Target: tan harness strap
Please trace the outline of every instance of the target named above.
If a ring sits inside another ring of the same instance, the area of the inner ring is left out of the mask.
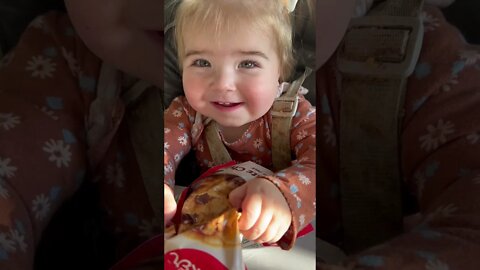
[[[402,209],[400,143],[401,110],[403,105],[407,78],[413,71],[419,55],[423,36],[423,27],[419,14],[423,4],[423,0],[392,0],[381,3],[365,17],[353,19],[338,53],[339,85],[341,102],[340,115],[340,161],[341,195],[345,250],[351,253],[382,242],[402,232]]]
[[[156,218],[159,220],[163,219],[163,204],[162,197],[164,172],[163,171],[163,155],[161,150],[163,147],[163,119],[162,115],[163,107],[161,90],[145,82],[139,81],[128,91],[122,97],[128,107],[126,118],[130,137],[141,173],[147,195],[151,206]]]
[[[305,79],[310,74],[311,69],[307,67],[304,73],[298,79],[291,83],[287,91],[281,96],[274,101],[271,112],[272,118],[272,160],[275,171],[283,169],[290,166],[292,152],[291,154],[290,133],[292,119],[297,110],[298,102],[298,92]]]
[[[221,140],[217,124],[213,119],[205,128],[206,136],[207,141],[211,156],[215,165],[219,165],[224,164],[232,160],[232,159],[225,146]]]

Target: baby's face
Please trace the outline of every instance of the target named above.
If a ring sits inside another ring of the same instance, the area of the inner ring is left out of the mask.
[[[164,5],[163,1],[154,0],[64,0],[73,24],[79,35],[89,49],[106,62],[129,74],[151,82],[160,87],[163,86],[162,74],[163,68],[163,40],[160,35],[163,28],[163,11]]]
[[[248,24],[238,25],[232,31],[224,32],[217,40],[212,42],[215,32],[214,27],[199,29],[192,28],[185,32],[183,37],[185,45],[185,57],[182,62],[183,70],[183,84],[186,97],[190,105],[204,116],[211,117],[222,127],[230,130],[247,125],[265,115],[272,105],[278,91],[280,72],[280,60],[277,53],[277,47],[273,37],[269,32],[255,28]]]
[[[349,21],[352,17],[356,1],[357,0],[318,0],[316,4],[316,66],[317,68],[324,64],[333,53],[339,44],[347,28]]]

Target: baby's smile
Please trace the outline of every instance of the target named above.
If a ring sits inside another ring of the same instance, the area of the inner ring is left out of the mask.
[[[217,101],[211,103],[218,109],[224,111],[230,111],[234,110],[238,108],[245,103],[243,102],[223,102]]]

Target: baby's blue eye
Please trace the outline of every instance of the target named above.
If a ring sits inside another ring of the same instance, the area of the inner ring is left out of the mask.
[[[257,63],[254,61],[246,60],[248,61],[242,61],[239,66],[240,68],[244,68],[251,69],[257,67],[259,67],[258,63]]]
[[[203,59],[198,59],[193,62],[193,66],[202,67],[209,67],[211,66],[209,62],[207,60]]]

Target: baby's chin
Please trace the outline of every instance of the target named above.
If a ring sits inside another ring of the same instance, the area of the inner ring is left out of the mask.
[[[236,128],[241,128],[249,125],[249,124],[254,121],[248,121],[242,120],[244,121],[238,120],[231,120],[219,119],[215,119],[213,118],[218,124],[220,127],[227,128],[235,129]]]

